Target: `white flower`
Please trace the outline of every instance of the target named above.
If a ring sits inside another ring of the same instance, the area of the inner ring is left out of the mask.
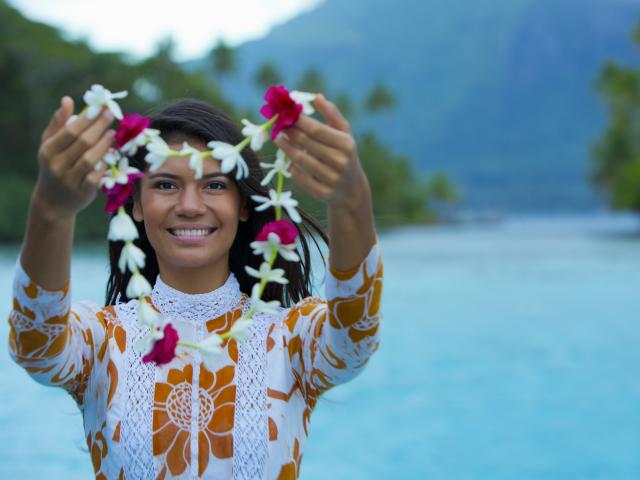
[[[129,141],[124,145],[120,149],[125,155],[132,156],[136,153],[139,147],[145,145],[151,141],[155,137],[159,136],[159,130],[146,128],[148,129],[145,129],[133,139]]]
[[[122,157],[120,153],[117,149],[110,148],[106,154],[102,157],[102,161],[108,165],[113,166],[117,165]],[[99,168],[100,164],[99,163],[95,166],[97,171]]]
[[[223,351],[221,347],[222,341],[221,337],[216,334],[212,334],[197,344],[203,361],[207,369],[214,372],[214,362]]]
[[[145,256],[144,252],[130,241],[127,241],[122,249],[118,265],[121,272],[125,274],[125,269],[132,271],[139,269],[144,268],[145,264]]]
[[[134,344],[134,350],[143,355],[143,356],[149,354],[153,348],[154,345],[157,340],[161,340],[164,336],[163,330],[152,327],[148,333],[136,342]]]
[[[148,151],[145,157],[145,161],[151,165],[149,169],[152,172],[156,171],[166,160],[172,153],[172,151],[163,139],[159,136],[148,136],[149,142],[146,147]]]
[[[223,142],[215,141],[211,141],[206,145],[212,149],[212,154],[214,158],[221,161],[221,172],[225,174],[230,172],[236,167],[236,179],[239,180],[249,175],[249,170],[247,165],[236,146]]]
[[[298,204],[298,201],[292,198],[292,192],[283,192],[279,195],[274,189],[269,189],[269,197],[255,195],[250,196],[255,202],[263,204],[257,207],[256,206],[256,211],[263,211],[270,207],[280,206],[285,208],[291,220],[297,223],[301,222],[301,217],[295,208]]]
[[[129,181],[128,174],[133,173],[137,173],[141,172],[137,168],[129,166],[129,161],[127,157],[121,157],[116,168],[107,169],[100,181],[100,186],[104,186],[109,190],[113,188],[116,183],[126,185]]]
[[[305,92],[297,91],[295,90],[290,92],[290,96],[295,102],[303,105],[303,114],[310,115],[314,113],[315,109],[312,103],[316,99],[316,94]]]
[[[151,286],[144,276],[137,271],[135,271],[130,279],[126,290],[126,294],[130,299],[134,298],[138,298],[144,295],[149,295],[152,290]]]
[[[156,129],[149,128],[145,128],[142,133],[142,134],[146,136],[146,141],[151,141],[155,138],[159,137],[160,133],[160,130]]]
[[[251,300],[251,305],[254,310],[259,313],[278,314],[278,308],[280,305],[279,301],[275,300],[267,302],[261,300],[258,294],[259,292],[259,284],[255,283],[252,289]]]
[[[113,100],[116,99],[127,97],[127,92],[125,91],[113,93],[101,85],[93,84],[91,89],[85,92],[83,98],[88,107],[86,114],[87,118],[92,119],[96,117],[100,112],[103,106],[105,106],[113,113],[114,117],[120,120],[123,118],[122,112],[118,104]]]
[[[119,210],[117,215],[112,218],[109,227],[108,240],[114,241],[125,240],[123,241],[134,240],[138,238],[138,231],[132,219],[126,214],[124,210]]]
[[[160,316],[156,310],[145,300],[141,300],[143,301],[139,301],[138,310],[138,319],[141,324],[146,325],[150,327],[157,327],[160,321]]]
[[[260,265],[260,269],[258,270],[248,266],[245,267],[246,272],[250,275],[261,280],[264,280],[268,282],[274,282],[282,284],[287,284],[288,280],[284,276],[284,270],[277,268],[272,270],[268,263],[264,262]]]
[[[267,138],[267,133],[263,126],[264,125],[256,125],[246,119],[242,119],[241,122],[245,125],[242,130],[242,134],[246,137],[251,137],[251,141],[250,145],[252,150],[259,151],[262,147]]]
[[[229,333],[229,337],[235,339],[239,342],[244,341],[247,337],[249,328],[253,322],[250,318],[240,317],[233,325]]]
[[[128,177],[125,173],[115,167],[114,169],[107,169],[100,180],[99,185],[106,187],[108,190],[113,189],[116,183],[127,184]]]
[[[199,179],[202,178],[203,164],[203,159],[200,151],[197,149],[191,146],[186,142],[183,142],[183,147],[179,154],[181,156],[189,156],[189,167],[195,171],[195,179]]]
[[[295,243],[287,244],[282,244],[278,235],[274,232],[269,232],[267,241],[254,241],[250,243],[250,247],[252,248],[255,255],[263,255],[264,261],[270,261],[271,253],[274,247],[277,249],[277,253],[282,256],[285,260],[294,261],[300,261],[300,259],[296,252],[296,247]]]
[[[276,155],[276,159],[273,164],[269,163],[265,163],[261,162],[260,165],[262,168],[266,168],[270,169],[265,177],[261,182],[261,186],[266,186],[271,180],[274,175],[281,172],[283,176],[288,178],[292,177],[288,169],[291,164],[291,161],[281,149],[278,149]]]

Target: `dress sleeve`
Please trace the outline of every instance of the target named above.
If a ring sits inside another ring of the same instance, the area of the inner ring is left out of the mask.
[[[353,269],[343,272],[328,268],[325,285],[326,301],[313,297],[309,297],[296,304],[289,312],[285,321],[290,335],[288,347],[293,373],[308,402],[313,401],[321,394],[334,386],[351,380],[361,372],[372,355],[379,348],[380,322],[380,300],[382,288],[383,268],[377,242],[363,261]]]
[[[103,346],[105,341],[105,324],[100,319],[100,307],[92,302],[78,302],[71,307],[69,285],[60,290],[46,290],[34,282],[23,269],[18,258],[13,286],[13,307],[9,315],[10,332],[9,337],[9,348],[12,359],[23,368],[39,383],[50,386],[59,386],[68,391],[81,408],[88,379],[98,354],[105,354],[99,346]]]

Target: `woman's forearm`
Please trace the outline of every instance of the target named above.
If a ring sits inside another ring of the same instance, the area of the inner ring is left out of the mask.
[[[332,268],[339,271],[347,271],[359,265],[369,252],[376,241],[376,235],[374,223],[372,203],[370,188],[366,177],[363,173],[358,182],[353,187],[355,194],[351,203],[343,205],[329,205],[328,209],[329,231],[329,261]]]
[[[28,217],[26,231],[21,253],[20,261],[24,270],[35,283],[48,290],[58,290],[67,286],[70,279],[70,268],[73,239],[76,216],[58,216],[49,210],[46,203],[38,194],[36,190],[32,196]]]

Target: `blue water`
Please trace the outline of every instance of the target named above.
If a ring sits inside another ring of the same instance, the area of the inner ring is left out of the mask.
[[[302,464],[301,479],[383,479],[640,479],[640,223],[630,217],[600,217],[584,218],[527,218],[489,225],[402,229],[383,234],[380,239],[385,266],[383,343],[363,374],[351,383],[334,389],[321,401],[312,419],[310,436]],[[38,385],[8,359],[5,340],[0,362],[0,478],[32,478],[91,479],[90,461],[85,449],[80,418],[71,399],[63,392]],[[94,251],[76,251],[72,275],[74,299],[102,299],[105,280],[104,255]],[[0,249],[0,289],[5,292],[0,305],[0,312],[6,319],[16,248]],[[8,326],[2,321],[0,335],[6,339]]]

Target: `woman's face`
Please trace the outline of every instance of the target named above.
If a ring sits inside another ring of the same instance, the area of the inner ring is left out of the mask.
[[[228,268],[229,252],[235,238],[239,220],[246,221],[249,216],[237,186],[233,180],[220,172],[220,162],[209,157],[204,159],[202,179],[196,180],[187,157],[169,157],[157,171],[147,173],[140,183],[140,194],[134,204],[133,215],[136,221],[143,221],[148,239],[156,254],[160,270],[168,268]],[[188,144],[202,151],[207,149],[203,143],[191,140]],[[182,150],[182,144],[168,143],[173,150]]]

